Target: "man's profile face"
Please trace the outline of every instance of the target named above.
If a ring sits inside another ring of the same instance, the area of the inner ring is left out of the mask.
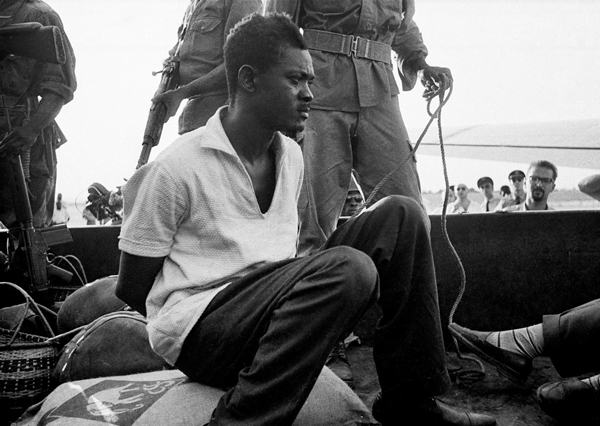
[[[351,216],[355,214],[359,209],[363,201],[361,193],[357,190],[349,190],[347,194],[341,215],[344,216]]]
[[[310,55],[308,50],[288,47],[282,51],[278,62],[271,65],[266,72],[257,75],[257,87],[261,91],[259,103],[263,111],[262,116],[273,130],[292,134],[304,130],[306,120],[309,118],[310,102],[314,99],[309,87],[314,79],[314,72]]]
[[[537,202],[543,201],[547,200],[548,196],[555,189],[553,170],[541,167],[532,167],[527,174],[526,186],[528,197]]]
[[[479,188],[481,192],[484,196],[485,198],[489,199],[493,198],[493,185],[489,182],[484,182]]]

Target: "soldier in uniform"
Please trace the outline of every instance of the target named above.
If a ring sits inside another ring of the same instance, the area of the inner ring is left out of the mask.
[[[46,26],[57,26],[61,33],[66,59],[63,64],[45,63],[31,58],[8,54],[0,59],[0,139],[2,143],[0,149],[0,221],[10,228],[17,223],[13,201],[12,189],[9,178],[12,168],[10,163],[16,155],[21,155],[33,216],[34,227],[48,226],[52,217],[56,179],[56,157],[55,150],[67,141],[54,120],[59,113],[63,105],[72,100],[76,85],[74,52],[65,33],[59,16],[48,4],[38,0],[0,0],[0,28],[12,24],[36,22]]]

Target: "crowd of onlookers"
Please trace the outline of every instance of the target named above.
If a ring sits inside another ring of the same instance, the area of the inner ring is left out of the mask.
[[[466,184],[450,185],[447,191],[441,193],[442,206],[436,208],[428,213],[433,214],[441,214],[446,196],[446,214],[453,214],[496,212],[520,212],[534,210],[554,210],[548,203],[548,198],[555,188],[558,171],[555,165],[545,160],[539,160],[531,163],[525,173],[521,170],[513,170],[508,175],[508,184],[500,186],[499,191],[496,192],[493,179],[487,176],[482,177],[477,180],[477,187],[483,198],[482,202],[473,200],[469,197],[470,189]],[[342,217],[352,216],[361,207],[365,197],[353,177],[344,208],[342,212]],[[600,201],[600,173],[585,178],[578,183],[579,190],[593,198]]]
[[[556,166],[548,161],[541,160],[530,163],[526,173],[521,170],[513,170],[508,175],[508,185],[501,185],[498,195],[494,189],[494,182],[491,177],[485,176],[477,179],[477,187],[483,198],[483,202],[477,202],[469,198],[469,187],[463,183],[450,186],[447,192],[442,192],[442,202],[448,196],[446,214],[523,211],[534,210],[553,210],[548,204],[548,197],[555,187],[555,182],[558,174]],[[443,206],[431,212],[435,214],[442,214]]]

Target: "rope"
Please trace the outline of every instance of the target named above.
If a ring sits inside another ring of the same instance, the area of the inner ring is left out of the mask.
[[[441,121],[439,119],[440,114],[443,107],[448,101],[452,93],[453,87],[451,82],[447,97],[444,97],[445,93],[445,88],[441,88],[437,91],[433,92],[426,92],[425,96],[427,97],[427,111],[430,117],[430,118],[423,131],[417,141],[411,153],[391,171],[378,183],[365,201],[358,210],[358,212],[370,204],[377,193],[384,184],[390,179],[392,175],[402,167],[405,163],[413,158],[424,137],[435,119],[438,118],[438,125],[441,129]],[[431,101],[438,95],[440,102],[437,109],[431,114]],[[443,143],[441,137],[441,131],[440,129],[440,143]]]
[[[427,112],[430,118],[423,131],[419,137],[411,153],[381,180],[375,187],[365,202],[361,204],[358,210],[353,216],[358,215],[364,208],[370,204],[377,193],[384,184],[390,179],[392,175],[414,156],[434,120],[437,120],[438,136],[440,147],[444,178],[446,188],[441,217],[441,227],[444,240],[449,248],[454,259],[458,266],[460,273],[460,283],[458,295],[452,307],[449,317],[449,323],[453,323],[453,318],[457,308],[461,301],[466,287],[466,274],[462,262],[451,241],[447,232],[446,211],[448,203],[449,182],[445,154],[442,129],[441,114],[443,108],[450,98],[453,90],[453,86],[450,82],[447,95],[445,87],[440,87],[437,91],[426,90],[424,95],[427,100]],[[456,353],[459,359],[475,362],[479,365],[480,369],[465,369],[461,370],[455,374],[457,384],[467,384],[482,380],[485,376],[485,367],[478,358],[467,355],[463,355],[460,351],[457,340],[453,337],[453,341]],[[436,96],[439,100],[439,104],[435,111],[431,112],[431,103]]]

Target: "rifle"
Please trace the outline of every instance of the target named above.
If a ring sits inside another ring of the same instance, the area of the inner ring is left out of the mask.
[[[55,276],[68,283],[73,275],[69,272],[47,262],[47,250],[49,246],[73,241],[65,225],[36,230],[33,225],[33,217],[26,180],[20,155],[8,157],[11,168],[8,184],[11,188],[16,218],[20,224],[18,232],[18,240],[15,244],[10,233],[8,273],[20,284],[25,281],[26,290],[43,304],[50,304],[48,293],[49,277]],[[0,60],[11,54],[59,64],[64,63],[66,59],[62,35],[58,27],[44,27],[38,23],[8,25],[0,29]],[[8,130],[7,136],[12,128],[8,107],[3,103]],[[0,143],[0,148],[5,144],[3,139]]]
[[[153,102],[150,109],[144,133],[142,151],[140,155],[136,169],[138,169],[142,166],[147,163],[149,158],[152,147],[157,146],[159,143],[165,119],[167,108],[165,104],[161,102],[157,103]],[[170,57],[164,62],[162,71],[158,72],[153,72],[153,76],[161,72],[162,74],[158,89],[156,95],[164,93],[169,90],[174,90],[177,86],[177,78],[179,62]]]
[[[59,28],[55,26],[44,26],[37,22],[28,22],[30,23],[11,24],[0,28],[0,60],[11,54],[32,58],[42,62],[47,62],[57,64],[64,64],[66,60],[66,56],[65,49],[61,32]]]
[[[14,156],[9,159],[12,173],[9,182],[11,186],[16,217],[20,223],[18,234],[18,240],[16,244],[9,238],[9,274],[19,284],[24,284],[25,288],[35,299],[44,304],[49,302],[47,293],[49,280],[51,276],[57,277],[68,283],[72,277],[72,273],[47,262],[47,251],[49,246],[73,241],[65,224],[42,229],[34,228],[32,211],[20,156]]]

